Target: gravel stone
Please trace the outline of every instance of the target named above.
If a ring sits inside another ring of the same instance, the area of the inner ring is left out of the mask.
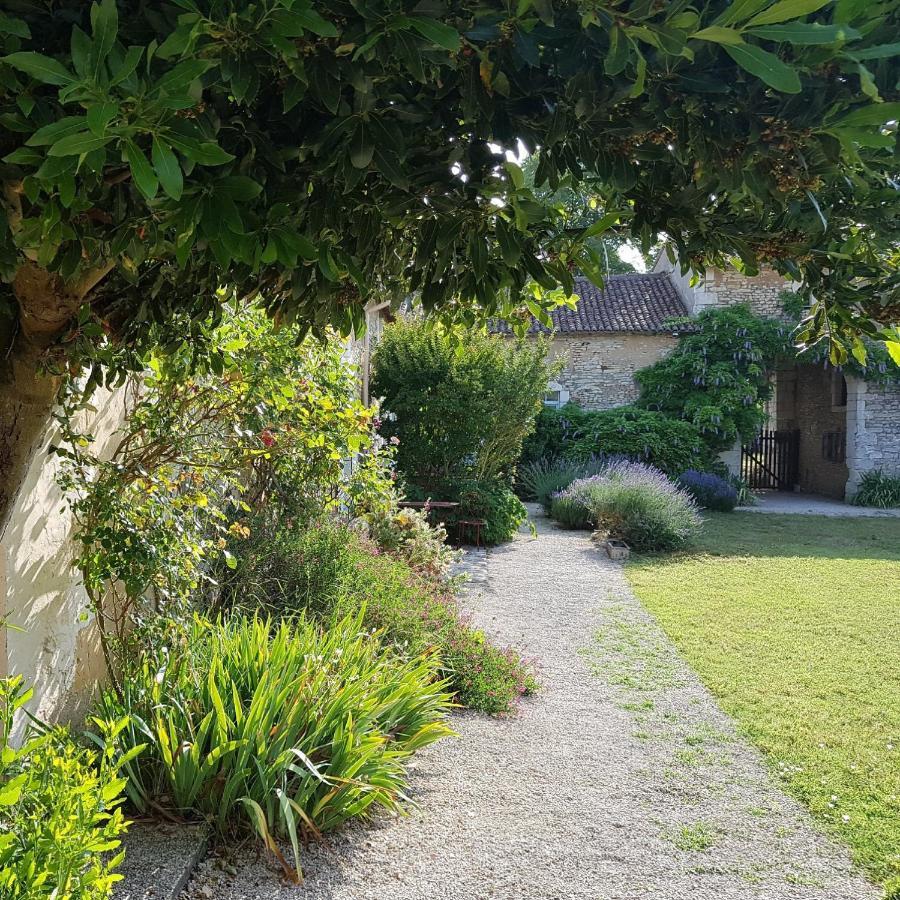
[[[268,859],[251,853],[230,877],[212,859],[202,865],[185,895],[190,900],[439,900],[876,900],[877,892],[852,866],[846,851],[818,832],[804,809],[777,789],[757,752],[736,735],[734,726],[629,589],[620,564],[608,560],[584,534],[558,530],[544,518],[536,518],[538,536],[523,534],[506,546],[468,556],[465,566],[475,574],[466,602],[478,622],[501,641],[520,648],[536,662],[543,689],[514,716],[496,719],[463,711],[453,716],[459,737],[435,744],[413,759],[410,792],[415,804],[406,815],[352,826],[303,851],[304,885],[285,885]]]
[[[113,888],[112,900],[177,900],[197,865],[205,857],[208,841],[206,827],[159,824],[143,822],[132,824],[122,842],[127,855],[122,864],[116,871],[124,877]]]

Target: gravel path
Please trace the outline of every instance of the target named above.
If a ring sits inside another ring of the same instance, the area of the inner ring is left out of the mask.
[[[851,866],[847,854],[815,831],[803,810],[775,787],[755,752],[735,736],[732,725],[627,587],[621,567],[602,556],[582,534],[560,531],[539,518],[537,539],[524,535],[509,545],[471,558],[474,579],[468,602],[480,622],[503,641],[521,647],[538,662],[543,689],[516,717],[498,720],[464,712],[454,718],[460,737],[434,745],[416,758],[411,788],[418,805],[409,815],[347,830],[305,851],[303,887],[283,886],[265,859],[249,859],[228,875],[212,859],[202,865],[186,896],[235,900],[482,900],[738,900],[869,900],[878,894]]]

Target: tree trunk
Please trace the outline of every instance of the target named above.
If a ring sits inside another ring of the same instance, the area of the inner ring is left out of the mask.
[[[82,303],[83,295],[78,286],[67,285],[57,276],[29,261],[18,270],[12,286],[19,309],[18,320],[12,324],[2,345],[7,349],[0,368],[0,540],[5,532],[14,504],[25,478],[30,463],[46,430],[60,383],[60,379],[43,371],[48,348],[58,339]]]

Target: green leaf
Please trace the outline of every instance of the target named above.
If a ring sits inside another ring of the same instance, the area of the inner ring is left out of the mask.
[[[878,103],[882,102],[882,98],[879,93],[877,84],[871,71],[861,62],[856,62],[856,70],[860,79],[860,85],[863,92],[873,100]]]
[[[743,43],[740,32],[734,29],[713,25],[699,31],[691,35],[691,39],[701,40],[723,44],[729,44],[734,45]]]
[[[598,236],[607,230],[615,224],[623,217],[623,213],[617,211],[613,211],[607,213],[594,223],[585,229],[581,236],[582,239]]]
[[[372,139],[363,123],[360,123],[353,136],[350,146],[350,159],[353,166],[358,169],[367,169],[371,162],[373,157],[375,148]]]
[[[64,136],[87,130],[87,120],[85,116],[68,116],[60,119],[38,129],[26,142],[26,146],[47,146],[54,143]]]
[[[866,60],[887,58],[900,56],[900,42],[897,43],[885,44],[859,49],[854,48],[852,51],[848,51],[848,55],[852,56],[854,60]]]
[[[118,104],[107,101],[102,102],[90,107],[87,111],[87,120],[88,126],[91,132],[98,136],[102,135],[107,125],[115,116],[118,112]]]
[[[302,26],[306,30],[322,37],[337,37],[339,33],[336,27],[312,9],[299,9],[295,10],[291,10],[291,17]]]
[[[224,164],[233,160],[234,156],[226,151],[213,141],[197,142],[182,142],[180,138],[178,142],[173,139],[171,143],[183,152],[185,156],[198,164],[212,166]]]
[[[216,184],[216,192],[222,192],[233,200],[240,202],[245,202],[254,199],[262,193],[262,185],[248,176],[236,175],[224,178]]]
[[[29,27],[26,22],[20,19],[9,17],[0,11],[0,34],[6,34],[25,39],[31,38],[31,33]]]
[[[628,95],[633,98],[640,96],[644,91],[646,77],[647,65],[645,57],[639,52],[637,53],[636,80]]]
[[[99,75],[103,65],[115,42],[118,30],[118,16],[116,0],[101,0],[101,3],[93,3],[91,7],[91,18],[93,41],[91,56],[95,73]]]
[[[454,28],[434,19],[417,16],[412,16],[407,19],[410,26],[431,42],[451,52],[459,51],[461,43],[460,34]]]
[[[79,76],[87,76],[88,70],[92,45],[91,39],[88,36],[82,29],[75,25],[72,30],[71,41],[71,53],[73,65]]]
[[[869,125],[883,125],[890,121],[900,118],[900,102],[871,104],[854,110],[835,123],[835,127],[842,128],[846,127],[850,128]]]
[[[182,92],[196,79],[213,67],[214,63],[208,60],[191,59],[180,62],[158,80],[155,86],[157,94],[177,94]]]
[[[895,341],[889,340],[885,342],[885,346],[891,358],[896,365],[900,366],[900,341]]]
[[[604,70],[607,75],[614,76],[620,74],[627,65],[630,46],[620,26],[614,26],[610,31],[609,35],[610,45],[609,52],[604,62]]]
[[[18,801],[28,780],[28,774],[22,774],[13,778],[9,781],[0,785],[0,807],[7,807],[12,805]]]
[[[136,69],[140,61],[144,48],[137,46],[129,46],[121,63],[114,73],[112,78],[111,85],[116,85],[126,80]]]
[[[39,53],[19,51],[0,58],[4,62],[44,83],[55,85],[65,85],[72,84],[75,80],[74,76],[57,60]]]
[[[513,185],[516,190],[522,189],[525,184],[525,179],[524,174],[519,165],[511,161],[505,161],[504,167],[508,174]]]
[[[94,135],[89,132],[80,132],[65,136],[52,145],[48,151],[48,156],[55,157],[74,156],[86,153],[104,146],[112,140],[113,135],[99,136]]]
[[[397,165],[399,161],[395,153],[376,144],[374,152],[374,160],[377,167],[382,174],[393,184],[400,189],[405,190],[409,188],[409,182],[402,168]]]
[[[723,25],[727,25],[744,21],[754,15],[770,3],[772,0],[736,0],[715,20],[715,24]]]
[[[176,156],[170,147],[158,139],[153,138],[151,157],[154,170],[165,193],[174,200],[179,200],[183,192],[183,177],[180,165]]]
[[[851,353],[856,361],[862,366],[865,367],[867,358],[867,349],[860,337],[854,335],[851,346]]]
[[[826,25],[818,23],[812,23],[795,22],[786,24],[759,26],[748,29],[747,33],[760,38],[780,42],[786,42],[798,45],[820,45],[858,39],[860,36],[859,32],[845,25]]]
[[[156,195],[159,185],[159,180],[150,163],[143,152],[130,138],[125,144],[125,152],[135,185],[148,200],[152,200]]]
[[[801,89],[800,79],[797,70],[786,64],[775,55],[755,45],[749,44],[723,46],[726,51],[739,66],[757,77],[776,90],[786,93],[799,93]]]
[[[38,165],[43,161],[43,157],[39,152],[31,148],[23,146],[10,153],[3,157],[3,161],[9,164],[26,165]]]
[[[781,0],[756,15],[749,21],[748,26],[752,26],[778,23],[802,17],[817,11],[832,2],[832,0]]]

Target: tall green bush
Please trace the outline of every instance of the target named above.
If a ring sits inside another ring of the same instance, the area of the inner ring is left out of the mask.
[[[397,465],[404,479],[427,491],[456,479],[470,478],[484,481],[511,476],[524,439],[531,429],[555,366],[547,362],[547,347],[543,341],[521,342],[473,331],[458,342],[452,335],[417,321],[398,322],[387,328],[374,356],[373,394],[383,398],[382,408],[389,413],[381,427],[385,436],[398,438]]]
[[[277,329],[258,309],[225,316],[209,335],[219,363],[215,370],[197,374],[189,347],[147,357],[146,370],[136,381],[117,448],[110,458],[101,456],[76,426],[83,397],[73,383],[60,416],[65,439],[56,450],[64,458],[60,478],[77,524],[76,562],[93,605],[110,659],[128,641],[133,621],[147,611],[146,597],[152,593],[156,608],[170,611],[194,598],[205,586],[226,580],[238,561],[238,550],[249,538],[262,545],[285,518],[301,521],[326,509],[364,509],[391,497],[390,453],[374,432],[374,412],[355,399],[356,374],[343,358],[341,342],[297,341],[289,329]],[[344,462],[356,454],[356,463],[348,476]],[[109,665],[115,679],[117,665]]]
[[[789,351],[791,325],[778,320],[756,316],[745,304],[706,310],[694,318],[679,321],[686,329],[671,354],[635,374],[641,390],[636,406],[691,423],[712,451],[729,449],[738,438],[751,438],[766,421],[765,401],[771,397],[772,387],[769,376],[779,354]]]
[[[544,408],[538,417],[535,432],[524,447],[523,462],[529,463],[550,457],[566,457],[576,461],[585,462],[596,456],[623,456],[652,465],[675,477],[686,469],[713,462],[713,456],[698,429],[691,424],[658,412],[627,406],[606,410],[591,411],[583,410],[573,404],[568,404],[561,409]]]

